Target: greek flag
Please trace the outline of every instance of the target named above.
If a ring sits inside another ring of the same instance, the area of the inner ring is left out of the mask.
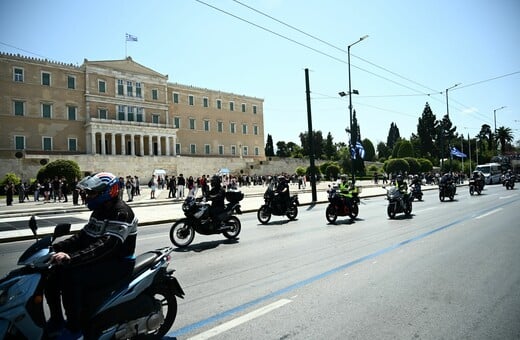
[[[455,147],[452,147],[450,151],[451,155],[454,156],[462,158],[466,158],[467,156],[467,155],[460,151]]]
[[[138,38],[136,36],[126,33],[126,41],[130,41],[137,42],[138,40]]]
[[[362,159],[364,159],[365,155],[365,151],[363,146],[360,141],[357,141],[355,147],[351,147],[350,151],[351,153],[351,159],[357,159],[358,157]]]

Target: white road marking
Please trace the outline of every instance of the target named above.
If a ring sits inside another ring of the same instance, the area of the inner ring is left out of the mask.
[[[476,219],[480,219],[482,218],[498,212],[502,210],[502,208],[499,208],[495,209],[487,213],[477,216]]]
[[[260,316],[291,302],[291,300],[287,299],[282,299],[270,304],[249,313],[220,325],[205,332],[199,334],[193,337],[189,338],[189,340],[201,340],[208,339],[224,332]]]
[[[503,196],[499,197],[499,199],[506,199],[511,198],[517,195],[518,194],[511,194],[513,195]]]

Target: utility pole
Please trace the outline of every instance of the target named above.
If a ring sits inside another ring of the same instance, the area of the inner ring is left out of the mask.
[[[312,195],[312,201],[313,203],[317,202],[316,180],[315,167],[315,159],[314,161],[315,152],[313,136],[312,122],[311,109],[310,90],[309,77],[309,71],[306,67],[305,71],[306,91],[307,112],[308,124],[308,140],[310,147],[310,176]]]

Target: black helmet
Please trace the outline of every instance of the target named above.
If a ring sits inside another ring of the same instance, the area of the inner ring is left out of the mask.
[[[403,177],[400,175],[399,174],[396,178],[396,182],[399,184],[401,184],[403,181]]]

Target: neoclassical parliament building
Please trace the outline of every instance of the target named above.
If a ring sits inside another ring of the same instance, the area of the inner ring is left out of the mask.
[[[41,165],[58,158],[83,159],[77,156],[87,156],[89,160],[106,159],[122,163],[139,158],[153,159],[172,160],[179,156],[205,158],[213,163],[217,160],[235,159],[258,161],[265,159],[264,146],[263,99],[169,82],[168,76],[133,61],[131,57],[121,60],[85,61],[81,66],[4,53],[0,53],[0,161],[11,166],[13,160],[28,159],[38,161]]]

